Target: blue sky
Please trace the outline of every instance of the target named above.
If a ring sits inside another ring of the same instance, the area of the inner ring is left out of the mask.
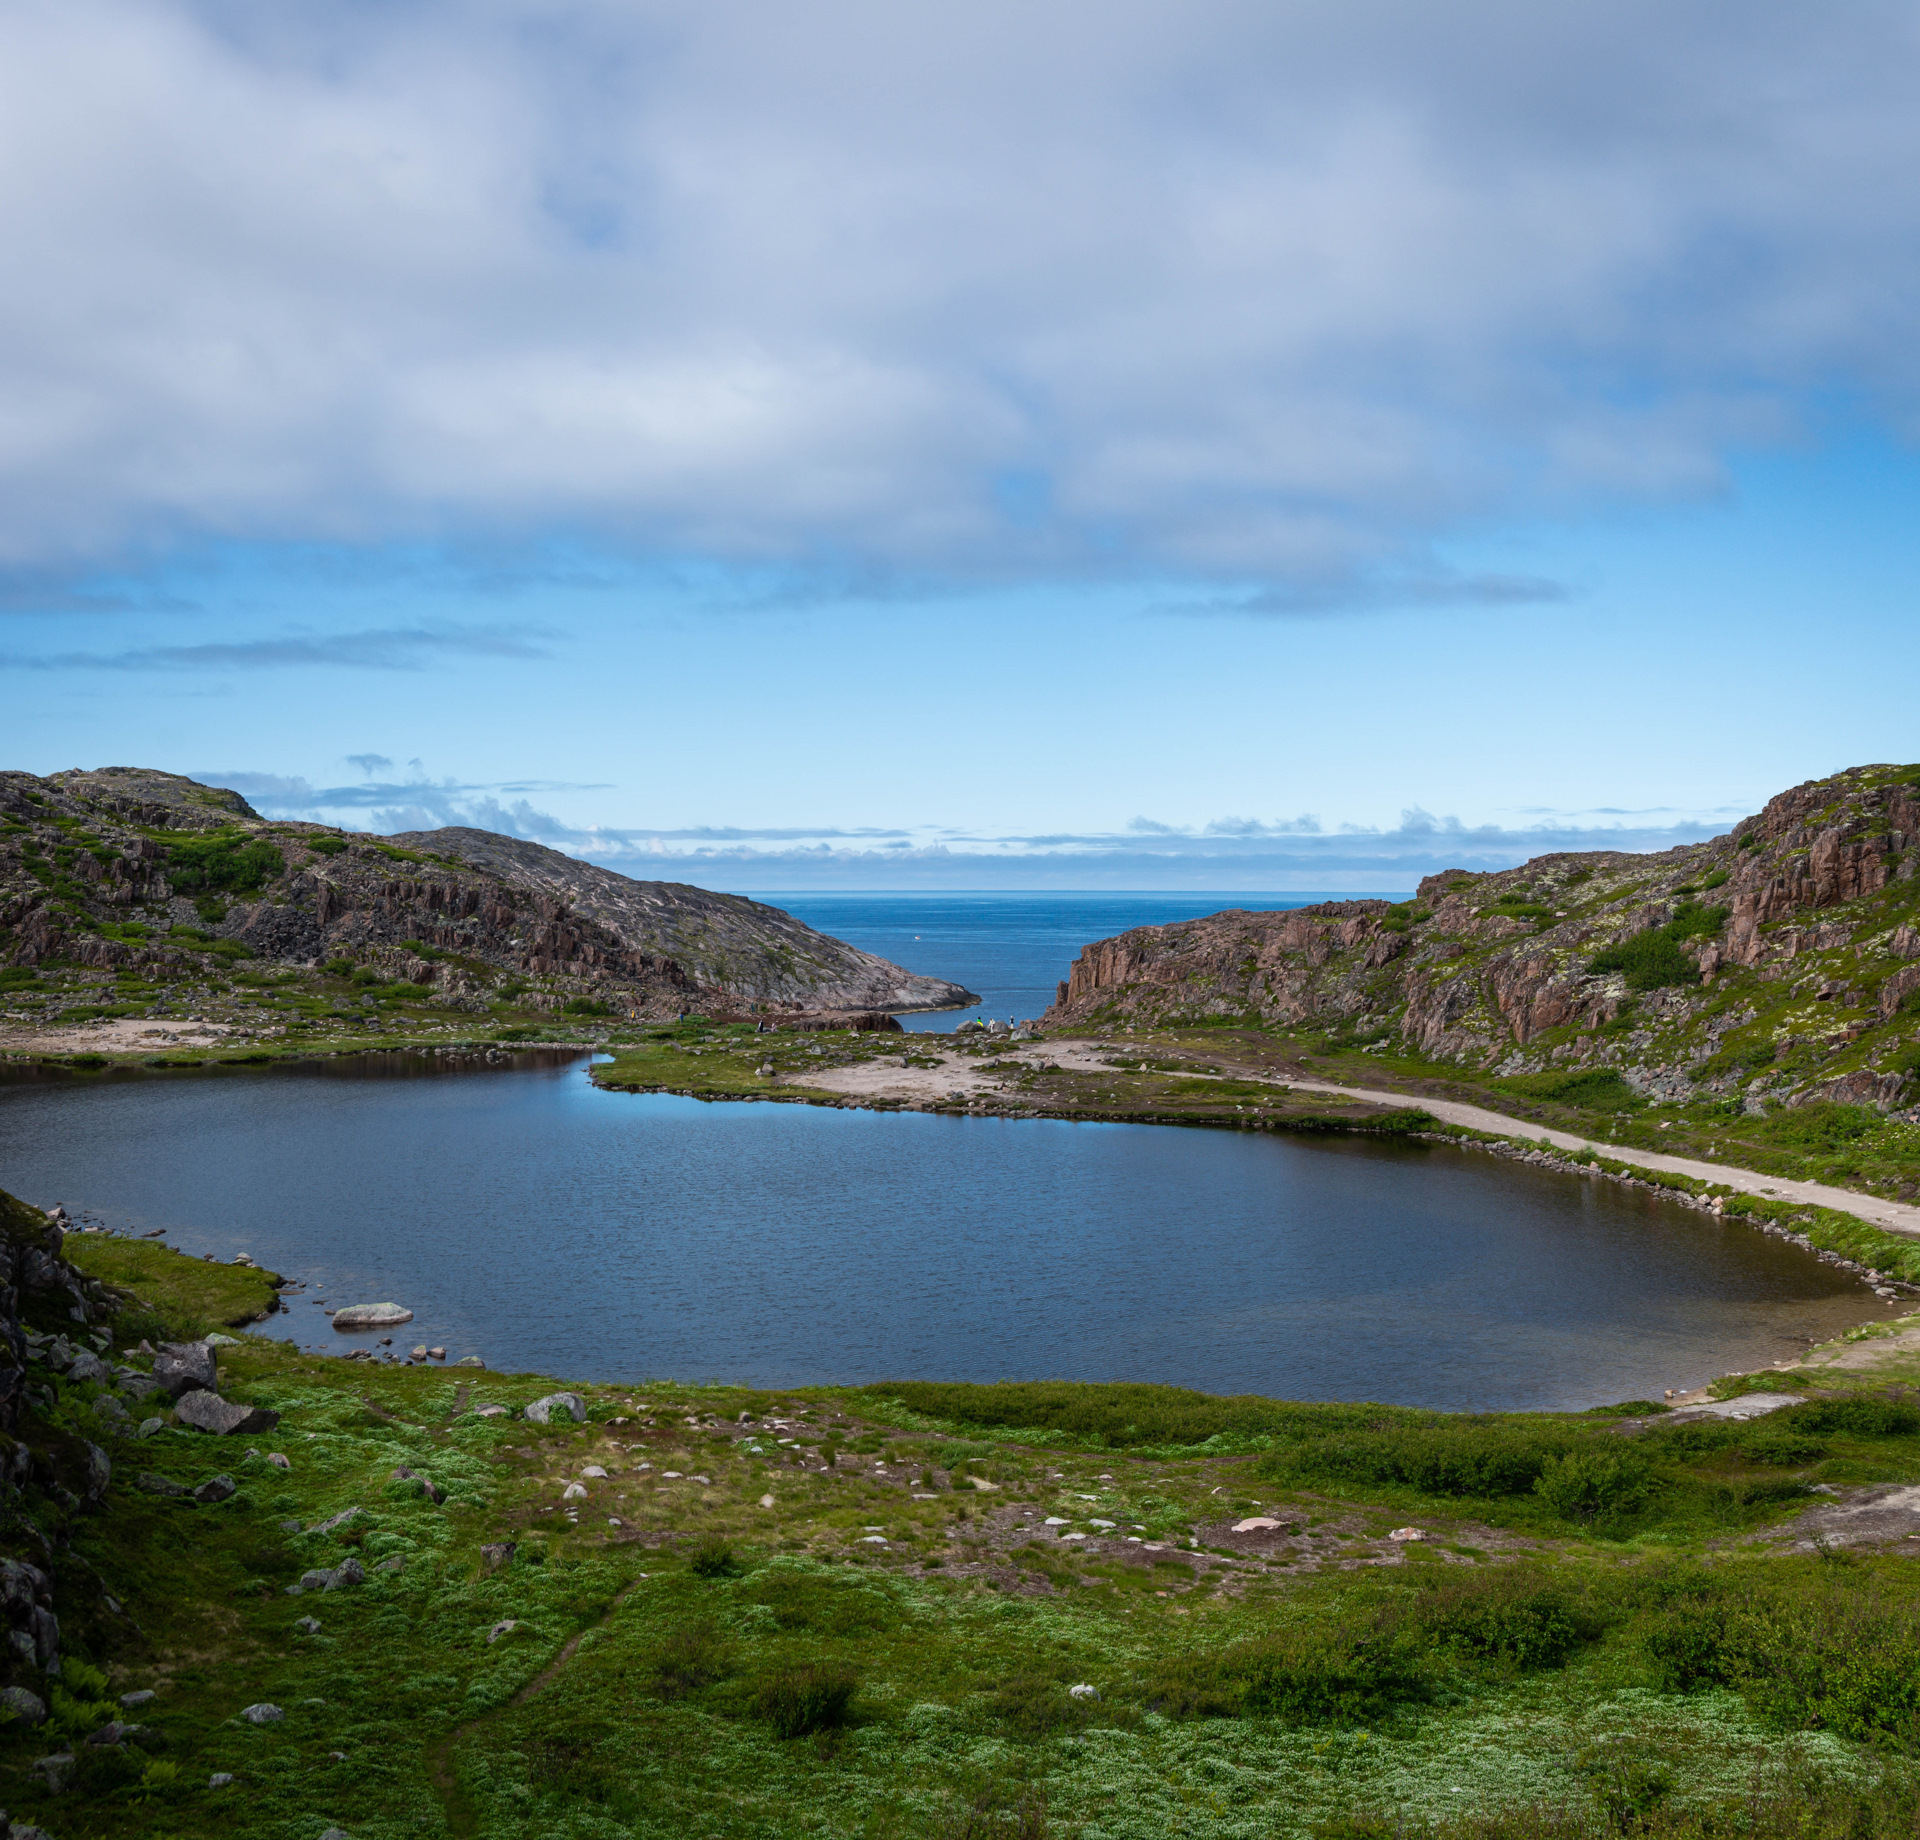
[[[19,768],[149,764],[238,784],[264,810],[390,831],[459,821],[519,832],[630,871],[727,887],[1408,888],[1421,872],[1566,848],[1658,848],[1720,830],[1782,787],[1850,763],[1915,759],[1917,298],[1920,43],[1897,6],[1818,17],[1788,6],[1233,5],[932,8],[482,4],[310,7],[73,2],[0,21],[0,227],[23,282],[0,335],[0,714]]]

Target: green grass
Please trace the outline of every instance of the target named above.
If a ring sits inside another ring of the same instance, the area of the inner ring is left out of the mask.
[[[272,1274],[248,1267],[191,1259],[156,1242],[88,1233],[67,1236],[64,1255],[83,1272],[106,1283],[136,1293],[184,1334],[249,1324],[277,1301]]]
[[[117,1473],[108,1514],[79,1518],[59,1590],[67,1669],[54,1732],[0,1731],[9,1812],[67,1838],[305,1840],[334,1824],[360,1840],[421,1836],[1083,1836],[1088,1840],[1441,1832],[1676,1833],[1735,1803],[1749,1815],[1724,1831],[1872,1840],[1901,1830],[1920,1655],[1920,1571],[1899,1559],[1784,1557],[1739,1542],[1798,1508],[1749,1484],[1920,1479],[1920,1413],[1905,1399],[1853,1392],[1748,1425],[1664,1426],[1624,1439],[1605,1415],[1459,1418],[1378,1406],[1317,1406],[1141,1386],[745,1388],[580,1383],[587,1425],[475,1417],[476,1403],[522,1404],[555,1387],[546,1377],[348,1364],[249,1336],[221,1353],[223,1392],[282,1412],[275,1432],[226,1443],[171,1430],[136,1443],[93,1414],[98,1388],[54,1381],[53,1427],[102,1439]],[[90,1235],[69,1244],[141,1297],[119,1332],[162,1316],[215,1320],[243,1272]],[[84,1752],[80,1790],[50,1801],[23,1774],[27,1760],[104,1722],[120,1693],[153,1685],[140,1744]],[[1659,1483],[1610,1526],[1581,1486],[1543,1489],[1573,1455],[1613,1452]],[[1223,1563],[1191,1542],[1257,1510],[1299,1531],[1293,1554]],[[126,1486],[142,1470],[192,1486],[224,1470],[239,1492],[214,1508],[187,1507]],[[289,1598],[286,1586],[353,1553],[368,1571],[364,1586]],[[1120,1524],[1082,1544],[1045,1538],[1044,1516]],[[577,1526],[559,1511],[561,1485],[597,1464]],[[1789,1782],[1807,1826],[1767,1826]],[[402,1464],[439,1484],[443,1505],[392,1474]],[[287,1716],[257,1729],[235,1715],[260,1700]],[[1397,1548],[1385,1530],[1412,1519],[1430,1540]],[[328,1535],[299,1531],[356,1505],[362,1513]],[[493,1568],[480,1549],[505,1540],[517,1551]],[[998,1489],[952,1486],[969,1470]]]

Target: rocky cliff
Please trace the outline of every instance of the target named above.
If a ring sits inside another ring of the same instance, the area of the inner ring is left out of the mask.
[[[530,843],[461,828],[387,839],[308,823],[265,821],[236,793],[149,769],[111,768],[47,776],[0,772],[0,967],[59,962],[156,980],[192,975],[225,946],[269,967],[351,962],[471,1003],[502,989],[531,989],[554,1004],[581,997],[604,1000],[633,1015],[669,1015],[688,1009],[936,1009],[973,1003],[961,986],[907,972],[757,902],[672,883],[635,881]]]
[[[1861,766],[1784,792],[1724,836],[1659,854],[1558,853],[1497,874],[1449,872],[1424,879],[1414,902],[1336,901],[1285,912],[1228,911],[1194,922],[1137,929],[1084,948],[1046,1021],[1055,1025],[1223,1021],[1330,1030],[1351,1043],[1403,1041],[1432,1059],[1520,1074],[1583,1066],[1608,1067],[1650,1096],[1746,1093],[1753,1102],[1834,1098],[1892,1108],[1920,1098],[1920,768]]]

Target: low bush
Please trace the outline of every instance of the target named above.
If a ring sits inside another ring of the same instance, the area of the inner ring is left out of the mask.
[[[1576,1450],[1548,1460],[1534,1485],[1534,1492],[1563,1519],[1604,1524],[1625,1519],[1645,1506],[1657,1488],[1655,1474],[1643,1454],[1630,1448],[1614,1450]]]
[[[617,1013],[615,1006],[598,1000],[582,997],[577,997],[567,1001],[564,1007],[564,1014],[590,1016],[610,1016]]]
[[[836,1728],[845,1724],[859,1680],[850,1669],[830,1663],[812,1663],[778,1669],[760,1678],[753,1695],[753,1710],[784,1740]]]
[[[1610,1112],[1645,1106],[1646,1100],[1632,1089],[1616,1070],[1597,1068],[1515,1076],[1494,1082],[1496,1090],[1520,1096]]]
[[[669,1700],[683,1698],[725,1677],[732,1667],[729,1652],[713,1620],[705,1619],[684,1625],[666,1635],[651,1658],[651,1684],[657,1696]]]
[[[1353,1432],[1338,1436],[1305,1440],[1260,1462],[1259,1473],[1274,1479],[1337,1485],[1399,1485],[1442,1496],[1483,1498],[1522,1495],[1533,1490],[1549,1465],[1571,1446],[1575,1434],[1554,1425],[1525,1426],[1469,1419]]]
[[[167,853],[167,874],[176,891],[188,895],[221,892],[239,894],[256,892],[268,881],[282,874],[285,866],[283,854],[271,844],[239,832],[222,832],[184,839],[169,845]]]
[[[1880,1128],[1885,1121],[1874,1108],[1835,1102],[1819,1102],[1786,1108],[1748,1126],[1751,1134],[1768,1144],[1815,1153],[1841,1149]]]
[[[1476,1571],[1441,1577],[1412,1613],[1413,1624],[1430,1640],[1464,1654],[1526,1670],[1559,1668],[1581,1647],[1604,1635],[1610,1618],[1566,1586],[1521,1566],[1490,1572]]]
[[[994,1719],[1013,1735],[1032,1741],[1086,1728],[1099,1709],[1098,1702],[1072,1697],[1066,1681],[1038,1674],[1022,1672],[1002,1681],[989,1698]]]
[[[731,1546],[718,1536],[710,1536],[697,1543],[689,1557],[689,1567],[697,1577],[715,1579],[737,1576],[745,1569],[738,1560]]]
[[[1141,1696],[1148,1708],[1172,1717],[1267,1716],[1293,1723],[1369,1723],[1400,1705],[1429,1698],[1437,1673],[1427,1644],[1391,1610],[1368,1622],[1353,1614],[1340,1625],[1297,1627],[1211,1653],[1188,1654],[1163,1663],[1144,1683]]]
[[[1663,926],[1648,929],[1598,953],[1587,965],[1594,974],[1624,972],[1629,989],[1643,991],[1698,982],[1701,975],[1696,961],[1681,949],[1683,941],[1717,934],[1724,926],[1729,910],[1689,900],[1681,903],[1673,918]]]

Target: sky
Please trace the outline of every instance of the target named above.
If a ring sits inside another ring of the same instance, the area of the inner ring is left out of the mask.
[[[390,832],[463,822],[532,838],[632,873],[731,889],[1100,888],[1400,892],[1441,867],[1499,867],[1551,849],[1660,849],[1720,832],[1783,788],[1855,763],[1914,760],[1920,527],[1920,17],[1910,6],[1377,0],[931,5],[357,0],[0,0],[0,766],[155,766],[240,788],[262,812]]]

